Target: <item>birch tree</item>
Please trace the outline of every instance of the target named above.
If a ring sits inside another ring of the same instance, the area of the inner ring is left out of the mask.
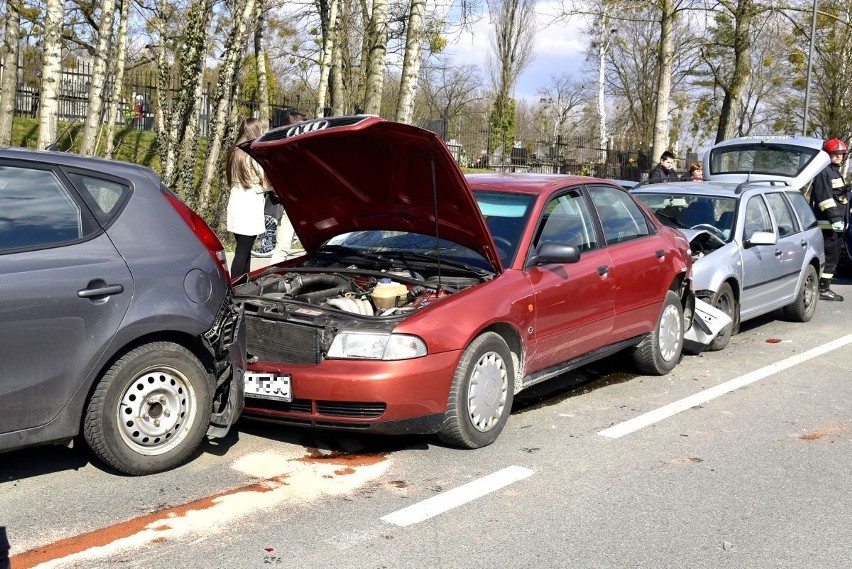
[[[62,25],[63,27],[64,8],[62,0],[46,0],[45,8],[43,45],[41,86],[39,100],[39,125],[37,146],[42,149],[54,144],[57,140],[58,98],[61,76]]]
[[[119,15],[119,24],[117,34],[117,40],[111,59],[113,63],[111,73],[113,77],[113,83],[107,108],[106,144],[104,154],[106,158],[112,158],[115,150],[114,135],[124,83],[127,45],[127,35],[130,0],[121,0]]]
[[[2,76],[0,76],[0,146],[7,146],[11,143],[12,121],[14,113],[17,88],[18,60],[20,49],[20,0],[7,0],[3,30],[4,34],[0,55],[2,59]]]
[[[258,102],[258,117],[263,125],[270,125],[270,102],[268,78],[267,63],[267,54],[264,43],[264,39],[266,24],[266,8],[264,0],[258,0],[257,10],[256,27],[254,33],[254,42],[255,60],[258,88],[257,92]]]
[[[653,143],[651,153],[651,158],[656,159],[668,148],[669,120],[669,109],[672,87],[672,75],[674,64],[674,32],[675,0],[657,0],[660,13],[660,37],[659,42],[656,98]]]
[[[321,58],[319,80],[317,98],[317,105],[315,111],[316,116],[323,116],[328,89],[329,76],[332,66],[332,58],[335,47],[336,33],[338,25],[338,0],[331,0],[328,6],[327,17],[322,18],[323,22],[323,48]]]
[[[425,29],[425,14],[426,0],[411,0],[410,11],[406,33],[406,39],[398,105],[396,111],[396,121],[411,125],[417,84],[422,60],[422,46]],[[511,2],[516,0],[506,0]]]
[[[208,138],[208,153],[199,190],[198,209],[202,216],[209,213],[214,180],[220,173],[220,155],[227,128],[230,108],[233,102],[238,63],[242,58],[249,34],[251,30],[250,23],[256,7],[256,0],[247,0],[242,8],[235,16],[235,20],[224,46],[223,62],[219,70],[213,119],[211,125],[211,132]]]
[[[104,102],[104,92],[107,87],[107,66],[109,55],[109,48],[112,40],[115,5],[115,0],[101,0],[101,13],[99,21],[97,45],[93,54],[92,73],[89,80],[87,112],[83,128],[80,152],[85,155],[95,155],[101,125]]]
[[[388,27],[387,20],[388,0],[373,0],[372,11],[365,33],[366,68],[365,79],[365,93],[363,103],[363,112],[367,114],[379,114],[381,104],[385,71],[385,61],[388,37]]]

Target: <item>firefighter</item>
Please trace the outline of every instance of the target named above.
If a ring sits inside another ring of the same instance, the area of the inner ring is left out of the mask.
[[[824,241],[825,262],[819,282],[820,299],[831,301],[844,301],[843,297],[831,290],[830,285],[839,261],[841,240],[846,223],[847,198],[845,184],[839,168],[847,156],[847,145],[839,139],[835,138],[825,142],[824,149],[830,156],[830,164],[814,178],[811,196],[811,205],[821,228]]]

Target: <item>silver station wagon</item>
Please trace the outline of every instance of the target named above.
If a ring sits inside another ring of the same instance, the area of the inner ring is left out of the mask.
[[[693,281],[696,296],[729,315],[733,323],[715,338],[708,349],[722,350],[743,321],[780,309],[784,318],[805,323],[813,316],[818,298],[818,279],[824,260],[822,235],[803,192],[810,182],[829,162],[829,156],[822,150],[822,140],[795,136],[736,138],[717,144],[704,157],[704,180],[639,185],[630,191],[665,224],[680,229],[690,242],[694,263]]]

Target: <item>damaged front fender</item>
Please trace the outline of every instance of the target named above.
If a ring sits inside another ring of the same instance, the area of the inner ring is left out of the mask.
[[[694,317],[692,325],[687,331],[684,337],[684,352],[690,354],[698,354],[709,346],[713,341],[726,327],[731,326],[733,322],[730,316],[706,302],[696,298]]]

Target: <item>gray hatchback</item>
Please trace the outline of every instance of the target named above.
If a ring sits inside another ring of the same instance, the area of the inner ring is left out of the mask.
[[[152,170],[136,165],[59,153],[0,148],[0,424],[0,452],[38,444],[67,442],[82,434],[96,456],[111,467],[128,474],[148,474],[173,468],[189,458],[205,436],[222,437],[239,417],[243,404],[243,376],[246,355],[242,315],[232,302],[223,246],[204,221],[166,188]]]

